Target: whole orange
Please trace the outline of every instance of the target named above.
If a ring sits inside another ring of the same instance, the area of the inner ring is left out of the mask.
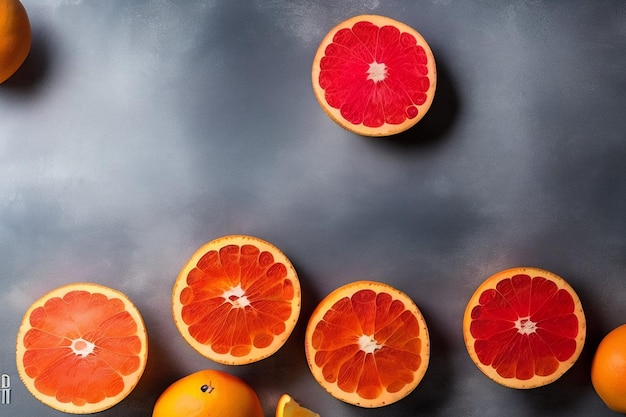
[[[253,389],[241,379],[231,374],[222,371],[207,369],[188,375],[170,385],[160,396],[154,406],[152,417],[263,417],[263,413],[259,398]]]
[[[30,23],[26,10],[19,0],[0,0],[0,83],[2,83],[12,76],[21,66],[24,62],[30,51],[32,41],[32,37]]]
[[[626,413],[626,323],[614,329],[606,335],[597,348],[592,364],[591,375],[592,384],[597,393],[607,406],[614,411],[621,413]]]

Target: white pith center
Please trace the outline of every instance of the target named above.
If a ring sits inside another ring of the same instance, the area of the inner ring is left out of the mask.
[[[79,356],[84,357],[88,356],[90,354],[94,352],[95,344],[81,338],[78,338],[72,342],[71,347],[74,353]]]
[[[249,299],[245,296],[245,292],[242,288],[240,284],[236,285],[238,286],[232,288],[228,290],[223,293],[223,297],[229,302],[230,302],[233,307],[238,308],[243,308],[250,305]]]
[[[367,79],[372,80],[376,83],[385,80],[387,76],[387,66],[383,63],[379,63],[375,61],[370,64],[367,72],[368,76]]]
[[[529,317],[522,317],[524,318],[519,318],[515,323],[515,327],[518,331],[518,333],[527,335],[536,332],[537,327],[535,322],[531,321]]]
[[[382,345],[378,344],[373,335],[363,335],[359,337],[358,342],[359,348],[366,353],[372,353],[378,349],[382,348]]]

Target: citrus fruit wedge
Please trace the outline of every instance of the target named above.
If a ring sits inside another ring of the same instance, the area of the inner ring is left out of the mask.
[[[313,90],[319,103],[328,116],[343,128],[364,136],[386,136],[402,132],[416,124],[428,111],[434,98],[436,83],[436,67],[432,51],[422,35],[406,24],[384,16],[374,15],[359,15],[344,21],[333,28],[322,41],[313,60],[312,75]]]
[[[302,406],[297,402],[288,394],[283,394],[279,399],[276,409],[275,417],[320,417],[320,415]]]
[[[428,330],[423,316],[409,296],[387,284],[373,281],[357,281],[343,286],[333,291],[320,302],[314,311],[307,326],[305,336],[305,349],[308,365],[317,382],[335,398],[354,405],[370,408],[384,406],[400,400],[413,391],[422,379],[428,366],[430,351]]]
[[[231,235],[216,239],[200,247],[183,267],[175,283],[173,291],[173,313],[175,322],[184,339],[201,354],[215,362],[231,365],[241,365],[261,360],[273,354],[285,343],[295,326],[299,316],[301,298],[299,281],[295,270],[288,258],[276,246],[255,237],[240,235]]]
[[[0,84],[12,76],[22,65],[26,59],[30,51],[32,42],[32,36],[29,18],[27,12],[22,3],[18,0],[0,0]]]
[[[612,410],[626,415],[626,323],[614,329],[605,336],[597,347],[592,363],[591,372],[591,378],[592,384],[597,394],[608,407]]]
[[[154,405],[152,417],[264,417],[262,407],[256,392],[244,381],[235,375],[222,371],[210,369],[205,369],[186,376],[172,383],[159,397]]]
[[[26,313],[18,332],[16,354],[18,373],[28,390],[40,401],[55,409],[68,413],[87,414],[105,410],[117,404],[133,390],[144,371],[147,358],[147,336],[143,320],[138,310],[126,296],[118,291],[98,284],[86,283],[75,283],[54,289],[32,304]]]
[[[546,385],[560,378],[577,360],[582,350],[586,335],[586,322],[581,303],[573,288],[562,278],[553,273],[537,268],[519,267],[498,272],[483,282],[470,298],[465,311],[463,323],[463,334],[469,355],[478,368],[491,379],[507,387],[523,389]]]

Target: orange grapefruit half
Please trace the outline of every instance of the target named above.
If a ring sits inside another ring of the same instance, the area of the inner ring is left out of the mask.
[[[313,375],[320,385],[336,398],[354,405],[370,408],[384,406],[398,401],[413,391],[422,379],[428,366],[430,352],[429,337],[426,323],[421,313],[409,296],[387,284],[373,281],[357,281],[338,288],[325,297],[315,309],[306,328],[305,341],[305,350],[308,364]]]
[[[201,354],[215,362],[231,365],[241,365],[261,360],[273,354],[285,343],[295,326],[299,316],[301,303],[300,284],[295,270],[288,258],[275,246],[256,237],[240,235],[231,235],[219,238],[207,243],[198,249],[183,267],[175,283],[173,293],[173,313],[175,322],[184,339]]]
[[[315,95],[322,108],[332,120],[347,130],[366,136],[388,136],[404,131],[416,124],[428,111],[434,98],[436,83],[436,68],[433,53],[423,36],[410,26],[385,16],[373,15],[358,15],[337,25],[323,39],[314,58],[312,70],[312,82]]]
[[[133,390],[144,371],[147,358],[147,335],[143,320],[138,310],[126,296],[118,291],[98,284],[86,283],[75,283],[54,289],[32,304],[26,313],[18,332],[16,354],[18,373],[27,388],[37,399],[55,409],[68,413],[87,414],[105,410],[117,404]]]
[[[577,360],[582,350],[586,335],[586,322],[580,299],[570,285],[562,278],[553,273],[541,269],[528,267],[518,267],[499,272],[484,281],[473,294],[468,303],[464,314],[463,329],[465,343],[471,358],[480,370],[493,380],[507,387],[523,389],[546,385],[560,378]]]

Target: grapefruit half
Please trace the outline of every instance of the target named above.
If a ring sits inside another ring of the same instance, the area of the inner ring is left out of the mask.
[[[464,314],[463,331],[466,346],[472,360],[483,373],[496,382],[507,387],[525,389],[546,385],[560,378],[577,360],[582,350],[586,335],[586,321],[580,300],[574,290],[564,279],[553,273],[538,268],[518,267],[499,272],[484,281],[473,294],[468,303]]]
[[[308,365],[317,382],[335,398],[354,405],[370,408],[383,406],[399,401],[413,391],[422,379],[428,366],[430,352],[429,337],[426,323],[421,313],[409,296],[387,284],[373,281],[357,281],[338,288],[325,297],[315,309],[306,328],[305,349]]]
[[[366,136],[388,136],[404,131],[416,124],[428,111],[434,98],[436,83],[436,68],[433,53],[423,36],[410,26],[385,16],[373,15],[359,15],[340,23],[329,32],[322,41],[313,60],[312,77],[313,90],[319,103],[328,116],[345,129]]]
[[[287,257],[275,246],[256,237],[241,235],[232,235],[219,238],[205,244],[196,251],[184,266],[175,282],[172,299],[174,320],[184,339],[201,354],[215,362],[231,365],[240,365],[255,362],[272,355],[285,343],[295,326],[299,316],[301,304],[300,284],[295,269]]]
[[[117,404],[133,390],[144,371],[147,358],[147,336],[143,320],[138,310],[126,296],[118,291],[98,284],[76,283],[57,288],[42,297],[29,307],[18,331],[16,353],[17,368],[20,377],[30,392],[43,403],[55,409],[68,413],[87,414],[105,410]]]

